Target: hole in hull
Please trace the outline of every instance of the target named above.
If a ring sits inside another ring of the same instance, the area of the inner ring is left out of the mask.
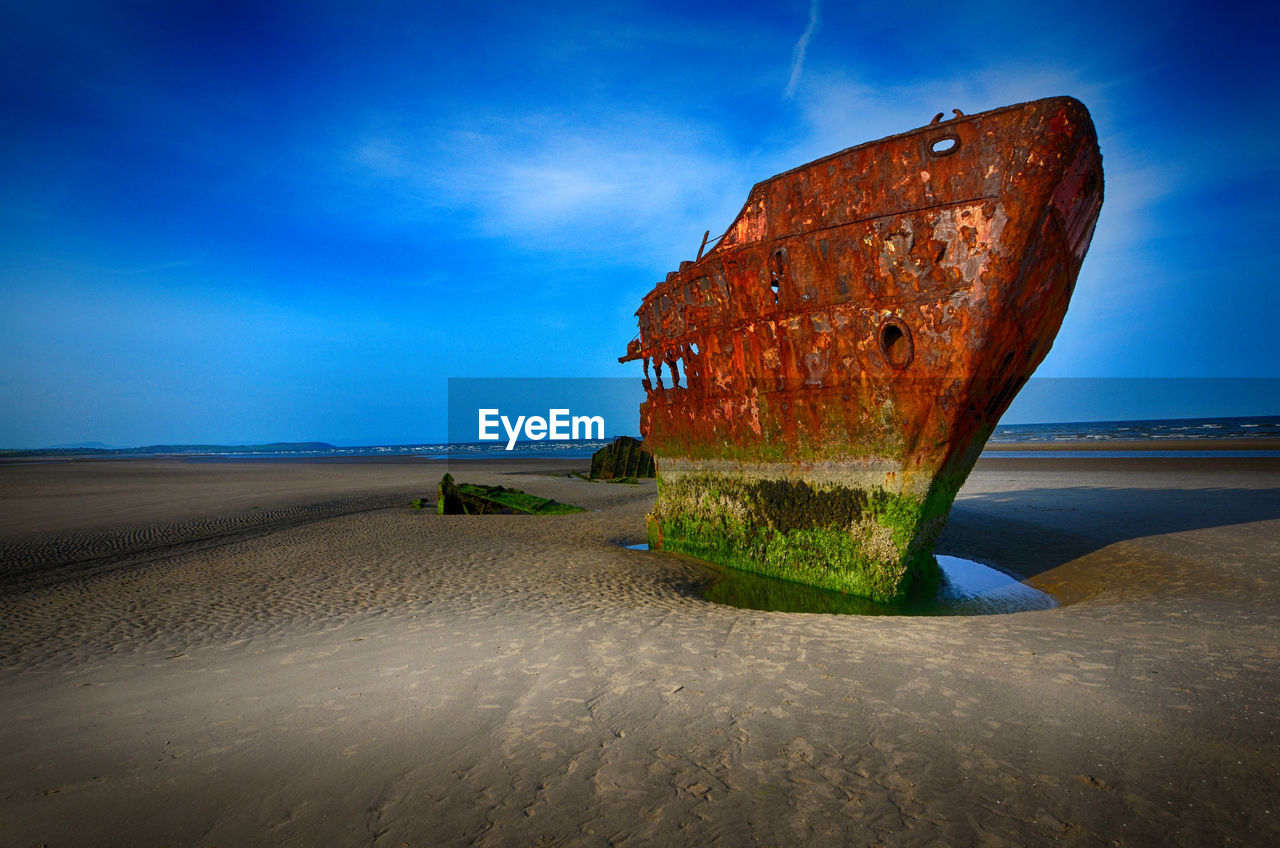
[[[934,141],[930,144],[930,152],[936,156],[941,156],[953,153],[960,148],[960,142],[958,137],[953,135],[946,135]]]
[[[773,295],[774,303],[777,304],[779,299],[781,284],[786,275],[786,253],[785,249],[777,249],[772,256],[772,266],[770,270],[770,285]]]
[[[881,326],[879,334],[879,343],[882,354],[887,362],[895,368],[905,368],[912,361],[914,354],[914,347],[910,332],[905,325],[896,319],[890,319]]]

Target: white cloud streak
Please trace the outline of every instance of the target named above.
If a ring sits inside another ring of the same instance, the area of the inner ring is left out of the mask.
[[[749,169],[724,154],[723,141],[677,122],[646,115],[629,115],[600,125],[533,116],[495,128],[485,127],[430,133],[395,133],[362,140],[353,153],[360,193],[375,193],[384,198],[384,209],[412,226],[447,216],[455,227],[464,215],[478,236],[503,240],[526,249],[588,255],[631,255],[642,265],[691,259],[704,229],[722,230],[733,220],[753,180]]]
[[[808,43],[816,31],[820,21],[819,0],[811,0],[808,23],[793,49],[793,55],[789,79],[785,91],[785,96],[789,98],[793,97],[802,74]]]

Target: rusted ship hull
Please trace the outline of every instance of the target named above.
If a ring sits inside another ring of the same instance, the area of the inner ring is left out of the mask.
[[[639,334],[620,361],[643,360],[647,398],[641,408],[641,431],[658,464],[660,494],[648,518],[650,545],[757,572],[883,600],[901,596],[932,563],[931,551],[957,492],[1003,412],[1049,350],[1066,309],[1103,200],[1101,158],[1089,112],[1072,98],[1054,98],[952,119],[837,153],[757,184],[731,227],[708,252],[672,273],[645,298],[638,312]]]

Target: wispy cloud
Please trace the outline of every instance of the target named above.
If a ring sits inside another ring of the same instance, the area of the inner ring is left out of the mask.
[[[528,116],[493,127],[480,125],[431,133],[385,133],[358,143],[352,158],[365,192],[380,193],[400,215],[421,221],[447,216],[455,226],[468,219],[476,235],[504,240],[527,249],[573,253],[631,255],[642,265],[693,257],[678,255],[681,244],[692,254],[704,229],[726,228],[743,201],[754,175],[725,152],[725,144],[714,132],[651,114],[615,115],[606,123],[567,120],[557,115]]]
[[[806,27],[793,49],[793,55],[789,79],[785,91],[785,96],[789,98],[793,97],[803,71],[803,67],[809,41],[815,33],[820,21],[820,7],[819,0],[811,0],[809,18]]]

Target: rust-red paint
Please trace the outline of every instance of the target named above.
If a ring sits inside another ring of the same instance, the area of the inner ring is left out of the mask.
[[[923,495],[940,475],[958,487],[1014,395],[1048,352],[1064,315],[1103,200],[1101,160],[1088,110],[1072,98],[1053,98],[948,120],[845,150],[758,183],[726,234],[696,262],[684,262],[645,298],[638,312],[639,334],[620,361],[643,359],[647,399],[641,410],[641,430],[662,474],[665,460],[673,467],[791,465],[800,475],[817,467],[877,468],[884,488]]]

